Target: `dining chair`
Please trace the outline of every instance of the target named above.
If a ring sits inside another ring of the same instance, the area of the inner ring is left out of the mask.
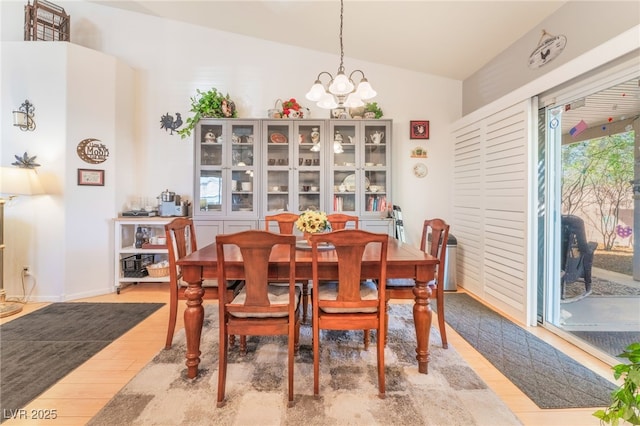
[[[327,219],[331,225],[332,232],[333,231],[339,230],[347,228],[346,227],[349,223],[353,223],[355,229],[359,229],[359,218],[358,216],[339,213],[335,213],[327,215]]]
[[[242,335],[288,335],[288,398],[290,405],[293,401],[294,354],[299,342],[300,318],[300,288],[295,285],[296,265],[295,261],[296,251],[296,236],[280,234],[259,230],[249,230],[231,234],[216,236],[216,249],[218,265],[219,298],[225,297],[227,280],[243,278],[245,284],[233,300],[219,303],[220,333],[217,405],[224,405],[226,379],[228,357],[228,337],[233,334]],[[289,286],[269,285],[268,278],[270,258],[275,245],[288,245],[287,261],[289,265]],[[233,258],[231,253],[234,249],[238,250],[241,256]]]
[[[439,262],[435,278],[427,284],[432,290],[430,300],[436,299],[437,315],[442,344],[443,348],[448,348],[445,325],[444,296],[444,277],[448,235],[450,226],[443,220],[438,218],[424,220],[420,248],[424,251],[439,259]],[[415,284],[414,279],[388,279],[386,287],[386,308],[388,311],[388,303],[389,299],[415,299],[413,291]],[[386,326],[388,330],[388,320]]]
[[[292,235],[294,231],[294,226],[299,216],[298,214],[286,212],[265,216],[265,222],[266,230],[274,232],[270,228],[271,223],[277,223],[278,229],[280,234],[287,234]]]
[[[312,274],[313,278],[312,317],[314,363],[314,395],[319,395],[319,364],[320,330],[366,330],[375,329],[377,333],[377,357],[379,397],[384,398],[385,393],[384,352],[386,327],[385,291],[387,260],[388,235],[373,233],[363,230],[346,229],[327,233],[320,233],[311,235],[312,253]],[[318,244],[331,244],[335,248],[338,264],[338,282],[319,283],[319,272],[324,256],[321,257]]]
[[[348,224],[353,223],[353,228],[348,229],[359,229],[359,217],[354,215],[350,215],[341,213],[334,213],[327,215],[327,219],[331,226],[331,231],[346,229]],[[370,330],[363,330],[364,334],[363,339],[365,349],[368,348],[370,340]],[[323,282],[321,285],[325,284]]]
[[[177,260],[197,250],[197,245],[194,225],[191,218],[179,217],[164,225],[167,244],[169,266],[170,288],[169,321],[165,347],[167,349],[171,348],[175,329],[177,316],[178,300],[186,300],[184,292],[188,286],[186,282],[182,280],[182,273],[179,266],[176,264]],[[218,280],[203,280],[203,287],[205,290],[203,297],[205,299],[218,299]],[[226,300],[231,300],[238,284],[234,283],[227,286]]]
[[[294,232],[294,227],[295,223],[299,217],[299,215],[294,213],[285,212],[272,215],[265,216],[265,230],[273,232],[271,228],[271,223],[276,223],[279,231],[279,233],[292,235]],[[306,323],[308,316],[309,292],[309,282],[306,280],[299,283],[302,287],[302,306],[303,314],[302,321]],[[274,285],[278,283],[270,282]]]

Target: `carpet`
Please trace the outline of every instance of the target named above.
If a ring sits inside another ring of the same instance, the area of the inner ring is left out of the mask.
[[[69,373],[162,306],[162,303],[54,303],[4,324],[0,326],[0,374],[2,378],[0,386],[0,413],[22,408],[32,400]]]
[[[368,351],[363,350],[362,331],[325,331],[321,333],[320,398],[313,397],[313,360],[310,325],[304,323],[301,328],[300,349],[295,361],[294,406],[287,407],[286,337],[248,337],[248,354],[243,357],[238,354],[237,347],[231,349],[227,375],[226,405],[216,408],[218,353],[218,318],[216,305],[205,306],[205,319],[201,347],[200,377],[192,380],[186,379],[184,328],[177,333],[172,350],[163,350],[106,405],[87,425],[94,426],[119,424],[136,425],[340,425],[517,425],[522,424],[466,363],[450,344],[447,350],[441,348],[437,326],[431,332],[431,358],[428,375],[418,373],[415,357],[415,336],[411,304],[391,305],[389,338],[385,355],[386,375],[386,400],[377,397],[376,349],[373,341]]]
[[[573,408],[600,407],[608,406],[610,402],[610,393],[616,387],[613,383],[590,370],[519,326],[464,293],[445,293],[446,322],[454,329],[524,393],[541,408],[554,408],[558,409]]]

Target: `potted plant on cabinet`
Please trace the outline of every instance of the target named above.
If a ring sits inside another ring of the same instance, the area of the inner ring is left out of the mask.
[[[383,112],[376,102],[370,102],[372,103],[367,103],[364,108],[364,118],[373,118],[378,119],[382,117],[383,116]]]
[[[235,104],[230,98],[228,94],[224,97],[215,87],[207,91],[202,91],[197,88],[196,95],[190,98],[191,102],[191,107],[190,111],[195,114],[191,117],[187,118],[185,127],[176,132],[183,138],[189,137],[199,120],[203,118],[237,118],[237,113]]]
[[[618,425],[620,420],[627,422],[633,425],[640,425],[640,343],[636,342],[628,346],[623,353],[617,356],[629,360],[628,364],[623,363],[613,366],[614,376],[616,380],[623,376],[623,382],[618,389],[614,390],[611,395],[611,405],[603,410],[598,410],[592,414],[601,420],[602,424]]]

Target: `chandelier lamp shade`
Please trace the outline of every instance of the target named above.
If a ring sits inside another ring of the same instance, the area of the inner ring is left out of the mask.
[[[320,72],[310,90],[306,95],[307,99],[316,103],[317,106],[326,109],[331,109],[339,107],[359,107],[364,105],[364,101],[374,98],[377,94],[368,81],[363,71],[358,69],[351,72],[348,77],[345,72],[344,65],[343,24],[344,19],[343,12],[344,2],[341,0],[340,19],[340,30],[339,34],[340,46],[340,63],[335,77],[330,73],[326,71]],[[325,83],[321,82],[323,77],[329,80]],[[354,81],[354,77],[359,78],[358,85]]]

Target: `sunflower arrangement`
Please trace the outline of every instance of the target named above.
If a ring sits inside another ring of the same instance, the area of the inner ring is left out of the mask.
[[[331,227],[325,212],[312,210],[306,210],[300,214],[296,222],[296,226],[300,231],[311,234],[320,232],[329,231],[331,230]]]

